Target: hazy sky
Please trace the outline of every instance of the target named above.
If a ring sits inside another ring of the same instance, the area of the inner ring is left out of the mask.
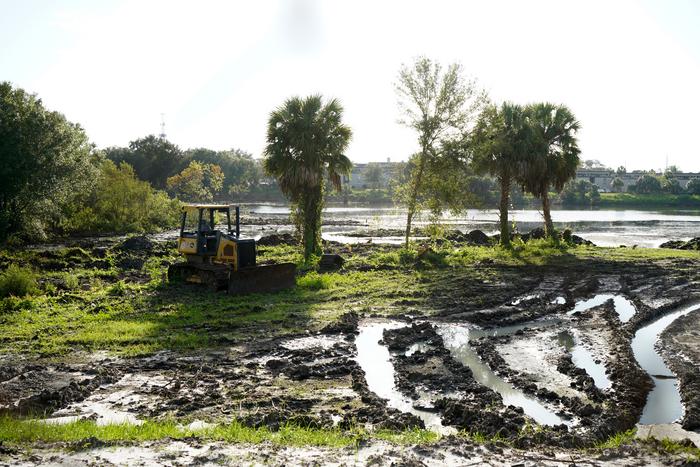
[[[318,93],[339,98],[346,108],[345,119],[355,132],[348,154],[354,161],[400,160],[415,150],[415,135],[399,126],[394,86],[399,66],[422,54],[446,63],[457,62],[488,91],[493,100],[524,103],[546,100],[569,105],[581,122],[580,142],[584,159],[598,159],[611,166],[625,164],[631,169],[663,168],[666,159],[686,170],[700,171],[700,2],[688,1],[422,1],[220,1],[76,1],[0,0],[0,78],[39,95],[49,108],[63,112],[70,120],[81,123],[97,146],[124,145],[141,136],[159,133],[160,113],[164,113],[168,138],[182,147],[241,148],[259,157],[263,148],[267,115],[288,96]]]

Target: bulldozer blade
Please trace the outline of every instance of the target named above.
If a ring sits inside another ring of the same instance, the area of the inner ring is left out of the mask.
[[[293,287],[295,284],[296,265],[292,263],[275,264],[257,266],[246,268],[242,268],[237,271],[231,272],[228,285],[228,294],[242,294],[266,292],[271,292]]]

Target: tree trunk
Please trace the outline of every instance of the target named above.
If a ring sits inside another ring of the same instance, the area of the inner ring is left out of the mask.
[[[305,262],[308,262],[312,255],[321,255],[320,236],[320,222],[322,206],[322,195],[323,185],[309,190],[305,197],[303,204],[304,211],[303,214],[303,233],[304,255]]]
[[[427,155],[425,145],[421,154],[418,168],[411,191],[409,200],[407,206],[407,221],[405,235],[405,248],[408,248],[409,244],[409,239],[411,231],[411,227],[412,219],[414,215],[417,203],[417,199],[424,170],[426,161],[426,153]]]
[[[545,236],[553,238],[555,237],[555,233],[551,216],[550,207],[550,201],[548,197],[548,193],[546,190],[542,195],[542,204],[544,220],[545,224],[544,226],[545,232]]]
[[[499,208],[500,226],[500,244],[505,247],[510,247],[510,229],[508,216],[510,187],[510,175],[500,176],[501,191]]]

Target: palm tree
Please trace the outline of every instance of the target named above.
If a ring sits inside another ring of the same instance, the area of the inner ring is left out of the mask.
[[[296,223],[302,234],[305,260],[321,253],[321,213],[323,206],[324,182],[326,174],[334,188],[340,192],[341,186],[341,175],[349,173],[352,163],[344,154],[352,135],[351,129],[342,122],[343,109],[338,100],[332,99],[324,103],[321,95],[313,95],[305,98],[295,97],[288,99],[285,103],[270,114],[267,131],[267,144],[264,152],[265,158],[263,163],[265,171],[276,178],[282,191],[292,204]]]
[[[471,140],[472,152],[472,163],[476,172],[482,174],[487,173],[497,178],[500,188],[500,244],[506,247],[510,245],[510,228],[508,219],[509,197],[512,183],[519,180],[520,174],[528,148],[529,141],[528,128],[525,124],[524,110],[521,106],[510,103],[503,103],[500,108],[493,105],[488,106],[481,114],[474,129]]]
[[[567,182],[575,177],[580,161],[579,157],[580,151],[577,144],[576,134],[581,127],[569,108],[565,106],[547,103],[530,104],[526,109],[526,115],[531,134],[531,151],[521,178],[520,182],[524,190],[541,199],[545,226],[545,235],[554,238],[555,234],[550,210],[549,187],[560,193]]]

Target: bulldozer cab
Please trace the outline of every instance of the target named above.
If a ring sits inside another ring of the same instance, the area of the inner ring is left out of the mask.
[[[186,256],[189,262],[211,262],[234,263],[237,267],[242,259],[244,263],[250,263],[250,259],[246,260],[245,250],[249,249],[248,241],[240,239],[240,211],[238,206],[210,204],[189,204],[183,206],[182,213],[180,237],[178,243],[178,250]],[[239,255],[237,249],[240,244],[243,255]],[[232,210],[235,216],[232,224]],[[250,264],[240,264],[245,267]],[[254,249],[254,242],[251,247]]]

